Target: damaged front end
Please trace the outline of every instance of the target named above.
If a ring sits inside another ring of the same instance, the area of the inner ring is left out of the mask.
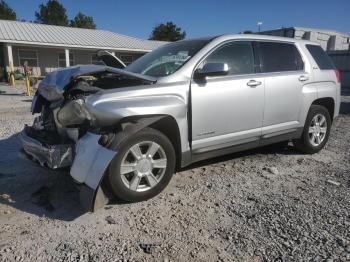
[[[105,203],[107,199],[100,185],[105,172],[116,152],[106,146],[111,133],[115,134],[121,130],[117,124],[118,120],[104,122],[99,120],[100,116],[85,105],[87,98],[106,89],[114,89],[132,86],[150,85],[156,82],[155,78],[141,75],[106,66],[84,65],[59,70],[50,74],[41,82],[32,102],[32,114],[39,114],[35,119],[32,126],[25,126],[22,136],[23,149],[30,157],[41,165],[53,169],[71,167],[70,173],[76,182],[81,185],[81,198],[83,206],[90,211]]]

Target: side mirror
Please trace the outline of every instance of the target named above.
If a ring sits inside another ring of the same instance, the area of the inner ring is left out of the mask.
[[[197,69],[194,74],[195,77],[198,78],[203,78],[207,76],[218,76],[227,75],[228,73],[228,65],[225,63],[207,63],[201,69]]]

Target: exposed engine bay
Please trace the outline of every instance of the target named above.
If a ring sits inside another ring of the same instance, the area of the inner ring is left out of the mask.
[[[26,135],[39,141],[49,149],[50,160],[45,162],[43,159],[37,159],[41,165],[45,165],[51,168],[57,168],[70,166],[73,157],[70,157],[74,144],[84,135],[89,131],[95,133],[102,135],[116,132],[118,127],[114,125],[99,126],[95,125],[95,117],[84,105],[86,98],[103,90],[120,88],[132,86],[148,85],[154,82],[147,77],[140,77],[122,70],[103,66],[78,66],[57,71],[47,76],[40,84],[37,92],[33,100],[32,109],[33,114],[39,113],[31,127],[27,126],[25,128]],[[30,149],[24,147],[25,151],[35,158],[35,154],[30,154],[34,147],[32,144]],[[59,154],[63,159],[59,160]]]

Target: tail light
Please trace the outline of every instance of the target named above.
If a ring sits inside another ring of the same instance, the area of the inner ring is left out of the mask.
[[[341,75],[339,70],[337,69],[335,69],[335,73],[336,77],[338,83],[341,83]]]

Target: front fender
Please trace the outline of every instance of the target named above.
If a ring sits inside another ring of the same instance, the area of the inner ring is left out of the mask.
[[[187,111],[186,102],[181,97],[174,95],[154,95],[134,97],[117,97],[103,94],[101,95],[96,95],[88,97],[85,104],[86,107],[93,119],[93,125],[98,126],[109,126],[117,124],[122,119],[128,117],[142,115],[169,115],[178,120],[183,119],[187,117]]]
[[[188,113],[188,82],[184,83],[177,83],[176,86],[156,87],[133,90],[115,91],[110,90],[107,92],[103,92],[90,96],[86,99],[85,106],[91,116],[93,122],[92,124],[97,127],[110,126],[115,126],[123,119],[133,118],[135,117],[167,115],[172,117],[176,122],[179,129],[182,153],[189,151],[188,125],[188,121],[187,117]]]

